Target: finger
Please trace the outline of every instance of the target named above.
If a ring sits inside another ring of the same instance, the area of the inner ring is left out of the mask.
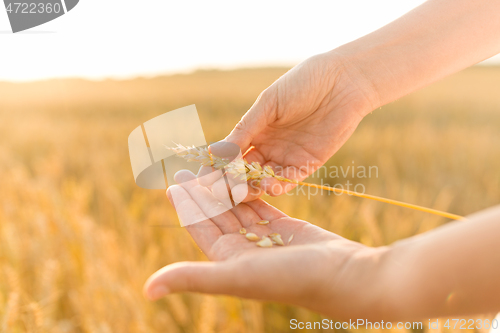
[[[184,226],[207,220],[206,216],[199,207],[192,199],[190,195],[180,185],[174,185],[169,187],[167,191],[167,195],[170,201],[174,207],[178,215],[182,225]]]
[[[165,267],[156,272],[149,278],[144,287],[144,295],[151,300],[156,300],[169,294],[183,292],[196,292],[212,294],[222,294],[259,299],[276,300],[287,302],[300,300],[304,301],[313,295],[318,286],[313,282],[317,281],[316,277],[322,272],[322,268],[317,266],[317,262],[321,260],[327,260],[323,252],[313,248],[295,247],[287,247],[278,249],[259,249],[255,251],[273,251],[273,256],[267,256],[265,260],[256,260],[252,257],[230,262],[190,262],[176,263]]]
[[[308,175],[296,170],[300,170],[294,167],[282,168],[284,167],[280,166],[273,162],[267,161],[259,151],[255,149],[251,149],[248,153],[246,157],[249,162],[255,161],[263,166],[267,165],[271,166],[275,174],[279,175],[292,180],[301,180],[305,179]],[[292,183],[284,182],[279,181],[274,178],[266,178],[261,181],[259,186],[263,191],[272,196],[278,196],[288,192],[298,185]],[[258,196],[252,195],[248,199],[244,200],[245,202],[253,200]],[[255,192],[249,191],[249,194],[255,194]]]
[[[251,183],[246,185],[246,184],[241,184],[236,186],[231,189],[231,193],[234,201],[236,203],[246,202],[255,200],[262,196],[264,192],[260,187]]]
[[[259,186],[249,183],[245,181],[232,179],[229,177],[224,177],[214,183],[211,188],[214,196],[220,200],[226,200],[229,198],[229,194],[231,193],[233,202],[237,204],[246,200],[252,200],[258,197],[263,193]]]
[[[233,213],[238,219],[242,225],[243,227],[247,228],[251,226],[257,226],[264,227],[262,226],[257,224],[257,222],[262,221],[262,218],[255,212],[256,211],[247,205],[248,204],[241,203],[231,210]],[[264,231],[266,230],[261,230]]]
[[[275,120],[275,112],[277,95],[275,87],[271,86],[262,93],[260,95],[250,109],[237,124],[230,134],[226,137],[224,141],[231,142],[238,145],[244,153],[250,146],[250,144],[255,136],[265,129],[267,125]]]
[[[252,149],[245,155],[245,159],[250,163],[255,161],[262,165],[266,162],[266,160],[262,154],[256,149]]]
[[[167,191],[167,196],[176,209],[180,220],[185,222],[182,223],[203,252],[208,253],[214,242],[222,235],[222,231],[209,219],[207,219],[203,213],[186,191],[185,189],[178,185],[171,185]],[[184,223],[187,223],[193,219],[192,215],[195,215],[197,220],[201,219],[203,220],[187,225]]]
[[[229,160],[227,161],[232,161],[237,158],[241,156],[242,153],[239,146],[238,145],[231,142],[224,141],[220,141],[215,143],[214,143],[209,146],[209,152],[214,155]]]
[[[278,172],[279,175],[291,180],[296,180],[301,181],[308,177],[311,174],[316,170],[316,168],[312,166],[298,168],[294,166],[289,166]]]
[[[254,200],[260,197],[264,192],[258,187],[254,185],[250,185],[246,183],[237,185],[231,189],[231,193],[233,201],[236,205],[240,203]],[[225,183],[221,183],[217,182],[212,187],[212,191],[215,197],[221,200],[226,200],[229,196],[229,192]]]
[[[230,187],[232,187],[238,184],[245,183],[245,181],[238,178],[234,175],[228,173],[224,173],[224,170],[217,170],[211,167],[202,166],[199,171],[197,175],[198,180],[199,184],[205,187],[212,186],[225,188],[228,183]],[[226,191],[226,197],[228,196]]]
[[[226,180],[222,178],[213,183],[211,188],[214,196],[220,200],[225,200],[229,199],[228,182],[233,200],[236,203],[252,201],[262,196],[264,192],[272,196],[277,196],[286,193],[298,185],[291,183],[281,182],[273,178],[264,178],[259,185],[255,181],[245,182],[238,184],[234,183],[230,179]]]
[[[211,189],[213,194],[217,199],[221,200],[225,200],[229,199],[229,191],[228,184],[224,178],[222,178],[217,180],[217,181],[213,183]]]
[[[239,232],[241,225],[234,215],[228,209],[233,206],[230,202],[222,203],[219,199],[215,198],[209,189],[198,184],[195,176],[190,171],[182,170],[175,174],[174,178],[189,194],[199,207],[204,214],[213,221],[215,225],[217,225],[224,234]]]
[[[287,215],[271,205],[261,199],[260,199],[255,200],[250,202],[245,203],[256,212],[262,220],[265,220],[272,221],[279,218],[288,217]]]
[[[264,191],[257,185],[250,183],[246,183],[236,185],[230,189],[233,201],[236,205],[242,202],[246,202],[250,201],[255,200],[264,194]],[[228,188],[225,182],[216,182],[212,187],[212,192],[214,196],[220,200],[227,200],[229,197],[229,193]]]
[[[261,181],[260,186],[262,190],[266,193],[271,196],[278,196],[286,193],[290,191],[297,186],[296,184],[285,182],[280,181],[274,178],[266,178]]]
[[[220,141],[213,144],[208,147],[209,152],[214,156],[219,157],[224,159],[228,162],[231,162],[241,157],[242,155],[239,146],[230,142]],[[223,170],[216,170],[214,167],[202,166],[199,171],[198,176],[200,184],[204,186],[209,186],[221,178],[223,174]]]
[[[149,300],[156,300],[171,293],[184,292],[192,292],[211,293],[218,294],[235,292],[232,290],[235,283],[234,278],[234,273],[231,266],[223,262],[183,262],[167,266],[154,273],[147,281],[144,287],[144,293]]]
[[[208,166],[202,166],[199,170],[198,174],[197,175],[198,181],[200,185],[207,187],[211,185],[222,177],[223,173],[222,174],[222,170],[217,170],[212,167]]]
[[[272,196],[277,196],[281,195],[290,191],[298,185],[293,183],[280,181],[274,178],[267,178],[263,179],[260,186],[266,193]],[[271,165],[276,174],[290,180],[302,181],[310,175],[315,169],[311,167],[307,168],[298,168],[293,166],[289,166],[283,169],[278,166]]]

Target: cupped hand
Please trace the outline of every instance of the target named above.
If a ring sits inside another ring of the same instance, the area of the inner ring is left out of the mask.
[[[256,161],[263,165],[269,165],[286,178],[297,180],[303,180],[324,164],[347,140],[365,115],[378,106],[378,99],[372,85],[352,63],[333,52],[315,56],[298,65],[281,77],[262,93],[254,104],[225,140],[237,144],[245,153],[251,146],[255,147],[245,156],[249,162]],[[280,182],[272,178],[263,180],[259,187],[271,195],[279,195],[292,189],[296,185]],[[261,192],[250,186],[246,201],[252,200],[260,196]]]
[[[377,299],[370,288],[375,282],[383,249],[375,249],[350,241],[307,222],[292,218],[260,199],[240,204],[229,210],[223,208],[221,203],[213,196],[209,188],[199,185],[194,175],[188,171],[179,171],[175,178],[180,185],[171,186],[166,193],[174,205],[182,222],[188,221],[201,216],[215,216],[185,227],[211,262],[184,262],[168,265],[151,276],[145,286],[145,293],[151,301],[176,292],[195,292],[232,295],[248,298],[277,301],[298,305],[340,318],[353,316],[357,313],[367,314],[364,310]],[[271,248],[260,248],[239,232],[242,228],[261,237],[273,233],[281,233],[285,246],[275,245]],[[266,225],[256,224],[262,220],[271,221]],[[213,214],[220,207],[221,215]]]

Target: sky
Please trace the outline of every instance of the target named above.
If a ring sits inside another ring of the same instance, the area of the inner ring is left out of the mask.
[[[199,69],[250,67],[259,66],[292,66],[315,54],[327,51],[360,37],[387,24],[425,1],[407,0],[291,1],[234,1],[102,0],[81,0],[75,8],[60,18],[22,33],[12,34],[6,12],[0,7],[0,81],[24,81],[63,77],[80,77],[92,79],[117,78],[126,78],[188,72]],[[493,61],[500,63],[498,55]]]

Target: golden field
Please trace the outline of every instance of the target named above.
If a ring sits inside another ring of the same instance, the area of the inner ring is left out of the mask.
[[[213,142],[223,138],[251,105],[260,92],[287,70],[279,68],[226,71],[200,71],[192,74],[121,81],[109,80],[96,82],[74,79],[29,83],[0,83],[0,332],[154,332],[185,333],[289,332],[289,320],[320,321],[322,316],[303,309],[280,304],[251,301],[232,297],[191,294],[172,295],[155,303],[147,302],[142,295],[142,286],[149,275],[164,265],[183,260],[206,260],[184,229],[178,227],[176,215],[162,191],[145,190],[135,186],[128,155],[127,136],[135,127],[155,116],[186,105],[196,104],[208,142]],[[500,67],[473,67],[388,105],[366,117],[350,140],[328,163],[333,166],[378,166],[378,177],[323,180],[330,183],[362,183],[368,193],[465,215],[500,203]],[[310,197],[299,195],[265,198],[290,215],[306,220],[344,236],[373,246],[382,245],[429,230],[447,222],[444,218],[348,196],[322,195]]]

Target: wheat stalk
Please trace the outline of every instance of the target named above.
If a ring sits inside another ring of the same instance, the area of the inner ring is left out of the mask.
[[[165,147],[173,151],[179,156],[190,162],[198,162],[205,166],[211,166],[217,169],[224,169],[229,173],[245,181],[252,180],[259,184],[262,179],[271,177],[281,181],[320,189],[354,196],[373,200],[428,213],[456,220],[463,219],[462,216],[425,207],[372,195],[332,187],[314,184],[289,179],[275,174],[271,167],[267,165],[263,167],[257,162],[248,162],[243,158],[232,161],[211,154],[207,148],[193,147],[195,146],[186,147],[176,143],[176,147]]]

